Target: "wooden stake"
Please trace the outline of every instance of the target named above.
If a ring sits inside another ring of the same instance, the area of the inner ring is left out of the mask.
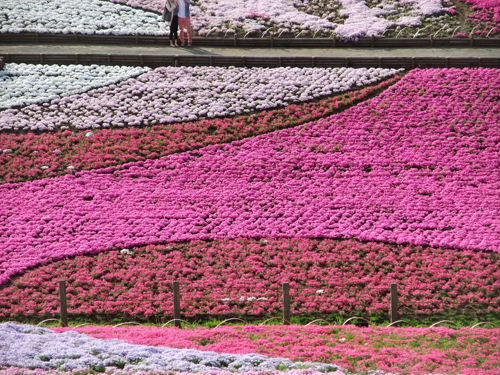
[[[391,294],[391,296],[390,319],[392,323],[398,320],[398,300],[397,283],[391,283],[390,296]]]
[[[290,324],[291,312],[290,305],[289,284],[290,283],[287,282],[283,283],[283,323],[284,325],[288,325]]]
[[[172,285],[173,289],[174,307],[174,317],[175,321],[174,322],[176,327],[181,328],[182,328],[181,321],[180,297],[180,286],[179,281],[174,281]]]
[[[60,309],[60,314],[61,326],[63,327],[67,327],[68,325],[67,306],[66,285],[66,281],[60,281],[59,284]]]

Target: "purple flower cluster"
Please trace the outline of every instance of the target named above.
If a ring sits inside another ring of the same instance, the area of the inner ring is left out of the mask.
[[[223,145],[214,145],[198,150],[161,158],[38,181],[0,186],[0,285],[30,267],[69,256],[96,253],[106,249],[162,242],[195,239],[250,237],[354,237],[359,239],[466,249],[497,250],[500,242],[499,197],[499,83],[497,69],[416,69],[379,96],[336,115],[297,127]]]

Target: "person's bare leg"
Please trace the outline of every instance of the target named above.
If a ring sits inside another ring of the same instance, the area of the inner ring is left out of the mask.
[[[185,46],[186,41],[185,26],[184,18],[179,18],[179,22],[180,36],[181,46]]]
[[[188,46],[191,46],[192,44],[192,39],[193,29],[190,21],[187,26],[188,42]]]
[[[190,17],[186,19],[187,23],[186,21],[187,36],[188,46],[191,46],[192,44],[192,35],[193,31]]]

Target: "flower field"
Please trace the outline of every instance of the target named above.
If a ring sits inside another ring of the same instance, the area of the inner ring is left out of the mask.
[[[149,35],[166,35],[166,30],[160,15],[120,4],[97,0],[66,1],[62,0],[38,0],[29,4],[12,0],[3,0],[2,5],[2,13],[3,19],[0,29],[0,33],[20,33],[24,32],[57,33],[67,34],[72,33],[84,34],[119,35],[133,35],[137,33]]]
[[[472,316],[485,311],[496,311],[500,306],[500,275],[498,254],[476,251],[451,251],[447,249],[409,246],[403,247],[379,243],[362,243],[351,240],[266,239],[256,240],[241,239],[205,242],[200,241],[178,244],[151,246],[129,250],[112,250],[93,256],[83,256],[57,262],[29,271],[0,291],[0,314],[4,317],[49,317],[58,314],[59,304],[57,291],[59,278],[68,281],[68,313],[80,316],[121,317],[125,320],[130,319],[172,316],[173,310],[172,280],[181,280],[182,314],[187,317],[279,314],[282,308],[281,295],[281,282],[290,282],[293,314],[335,313],[346,314],[382,314],[387,311],[390,282],[398,282],[403,314],[429,315],[446,312],[466,312]]]
[[[82,375],[82,370],[78,370],[67,371],[55,369],[48,370],[40,369],[28,369],[16,367],[7,367],[3,369],[0,368],[0,375]],[[99,371],[89,370],[94,373],[99,373],[107,375],[170,375],[174,372],[167,370],[132,370],[110,369],[111,368],[103,369],[98,367]],[[320,375],[325,374],[325,372],[307,369],[299,369],[297,370],[264,370],[246,371],[241,373],[247,375]],[[204,371],[205,374],[214,375],[229,375],[234,374],[234,371],[230,371],[223,369],[218,370],[212,370]],[[328,371],[327,373],[331,375],[353,375],[352,371],[348,373],[341,370],[337,370],[333,371]],[[192,375],[198,373],[190,372],[175,372],[175,374],[182,375]],[[88,370],[83,370],[83,373],[88,372]]]
[[[304,368],[320,371],[330,370],[334,371],[339,368],[333,365],[309,362],[293,362],[289,359],[283,358],[274,358],[257,354],[229,354],[189,349],[181,349],[136,345],[116,340],[109,340],[97,339],[74,331],[58,334],[46,328],[8,323],[0,324],[0,337],[3,343],[9,343],[0,353],[0,367],[25,367],[32,368],[70,370],[85,370],[89,369],[95,372],[102,372],[107,368],[131,370],[155,370],[198,373],[204,371],[224,369],[233,372],[276,370],[283,368],[291,369]]]
[[[497,373],[499,364],[498,353],[498,337],[500,333],[498,329],[463,328],[458,330],[443,327],[435,328],[409,328],[379,327],[361,328],[353,326],[247,326],[243,327],[230,327],[185,329],[150,327],[86,327],[76,328],[80,332],[103,339],[118,338],[135,344],[195,349],[237,354],[256,353],[299,360],[336,363],[342,368],[352,371],[365,371],[382,370],[382,373],[419,375],[431,373],[442,374],[493,375]],[[55,330],[59,332],[69,330],[62,328]]]
[[[0,370],[0,375],[80,375],[82,370],[65,371],[54,369],[50,370],[38,369],[27,369],[16,367],[8,367]],[[246,371],[240,373],[247,375],[321,375],[326,373],[324,371],[308,370],[266,370]],[[110,374],[115,375],[171,375],[173,371],[161,370],[138,370],[103,369],[98,367],[100,373],[108,375]],[[219,370],[213,370],[205,371],[204,374],[215,375],[229,375],[234,374],[234,371],[230,371],[223,369]],[[331,375],[352,375],[352,371],[348,373],[340,370],[326,372]],[[193,372],[175,372],[175,374],[182,375],[193,375]],[[89,370],[83,370],[84,372]]]
[[[500,154],[500,82],[499,69],[473,68],[393,70],[377,69],[163,67],[158,69],[96,66],[37,66],[9,64],[0,73],[0,82],[10,88],[0,93],[0,320],[38,321],[59,315],[58,282],[66,279],[69,319],[164,322],[171,319],[173,304],[171,281],[180,281],[183,319],[204,320],[234,316],[263,319],[281,313],[281,283],[289,282],[293,314],[298,318],[362,315],[374,323],[388,312],[390,283],[398,282],[402,318],[466,316],[472,321],[497,314],[500,306],[500,213]],[[80,370],[128,375],[166,371],[228,375],[228,370],[255,375],[318,375],[323,371],[339,375],[376,371],[376,375],[405,374],[493,375],[498,368],[498,329],[470,328],[417,328],[330,326],[256,326],[190,329],[147,327],[80,327],[78,333],[3,322],[0,326],[0,374],[20,375],[19,368],[31,368],[25,374],[77,374]],[[321,18],[307,7],[317,3],[301,1],[292,7]],[[425,8],[430,4],[412,1],[411,6]]]
[[[87,91],[96,88],[113,84],[141,74],[149,70],[148,68],[136,67],[106,66],[92,65],[88,66],[80,65],[70,65],[66,66],[58,65],[12,64],[7,64],[0,72],[0,83],[3,89],[0,98],[0,109],[26,106],[32,104],[38,104],[45,103],[57,98]]]
[[[468,0],[466,1],[472,5],[473,12],[468,16],[476,25],[478,29],[475,34],[482,35],[488,35],[488,33],[494,34],[498,34],[500,31],[499,23],[500,21],[500,3],[494,1],[484,0]],[[488,32],[485,30],[489,30]]]
[[[412,71],[380,95],[345,111],[317,121],[224,145],[213,145],[198,150],[145,161],[21,184],[0,186],[3,202],[0,213],[6,218],[0,225],[0,281],[5,284],[11,277],[32,267],[70,256],[93,254],[105,249],[130,247],[161,242],[242,237],[352,237],[365,241],[379,241],[475,250],[497,250],[499,245],[498,196],[499,180],[496,171],[498,163],[498,74],[494,69],[430,69]]]
[[[283,106],[288,104],[308,101],[372,84],[397,73],[396,69],[364,68],[357,69],[351,68],[263,68],[177,67],[162,67],[140,75],[137,68],[130,69],[137,77],[94,89],[75,95],[63,95],[55,100],[4,111],[0,113],[0,130],[18,130],[39,131],[95,129],[117,127],[140,126],[196,120],[203,117],[210,118],[236,115]],[[34,95],[25,90],[26,83],[17,74],[18,64],[6,64],[6,73],[15,88],[24,93],[21,97],[26,101],[25,95]],[[57,78],[48,80],[41,76],[49,90],[58,90]],[[69,74],[60,74],[65,78]],[[24,67],[30,69],[31,65]]]
[[[318,375],[325,372],[331,375],[361,374],[372,373],[386,375],[409,374],[413,375],[436,374],[494,375],[498,368],[497,345],[498,329],[464,328],[458,330],[447,328],[407,328],[381,327],[361,328],[353,326],[256,326],[186,329],[150,327],[90,327],[49,329],[10,323],[0,324],[0,375],[75,375],[85,373],[102,373],[120,375],[206,374],[223,375],[238,373],[249,375]]]
[[[388,87],[399,79],[399,75],[367,87],[313,101],[287,105],[281,108],[256,112],[251,114],[222,118],[136,127],[125,126],[121,128],[103,129],[93,129],[97,125],[92,123],[92,130],[65,130],[57,132],[3,132],[0,147],[0,163],[4,166],[0,172],[0,183],[21,181],[67,174],[82,170],[106,167],[133,161],[140,161],[198,148],[211,144],[222,143],[302,124],[332,114],[369,97]],[[143,107],[138,108],[137,114],[148,114],[149,102],[145,101]],[[32,124],[29,109],[24,109],[27,124]],[[61,123],[67,123],[65,114],[59,114]],[[82,125],[87,124],[86,119],[81,115]],[[150,121],[146,116],[142,115],[141,121]],[[113,121],[121,120],[114,113]],[[96,101],[104,99],[97,95]],[[0,117],[8,115],[0,112]],[[74,111],[69,114],[74,117]],[[168,112],[163,117],[170,116]],[[126,125],[125,120],[120,123]],[[8,127],[9,122],[4,120]]]
[[[279,36],[337,37],[344,39],[352,39],[367,36],[413,37],[420,28],[419,36],[496,36],[499,32],[500,5],[494,0],[422,0],[400,1],[395,0],[363,1],[284,0],[269,2],[241,0],[209,0],[195,2],[192,8],[194,30],[200,36],[259,36],[273,34]],[[0,33],[37,32],[124,35],[167,35],[167,30],[160,16],[164,3],[160,0],[115,0],[109,1],[87,0],[37,0],[29,4],[10,0],[4,0],[1,15],[5,18],[0,27]]]

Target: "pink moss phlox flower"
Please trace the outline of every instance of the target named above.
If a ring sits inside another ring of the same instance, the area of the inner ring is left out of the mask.
[[[359,311],[374,313],[386,312],[388,308],[390,282],[397,282],[402,306],[401,313],[433,314],[445,311],[497,311],[500,306],[500,271],[498,267],[499,257],[497,253],[465,250],[455,251],[441,248],[398,246],[380,243],[363,243],[353,240],[249,239],[210,241],[196,241],[178,244],[152,245],[127,251],[116,250],[59,261],[30,270],[0,291],[0,317],[16,319],[23,316],[51,317],[59,312],[58,279],[67,280],[69,313],[76,315],[105,315],[123,318],[163,316],[172,314],[173,298],[170,284],[174,280],[181,280],[182,315],[193,317],[203,315],[261,315],[280,312],[282,308],[280,297],[281,282],[290,281],[294,314],[331,313],[354,314]],[[258,332],[261,328],[251,326],[246,331]]]
[[[160,346],[164,345],[182,348],[193,348],[228,353],[255,353],[286,357],[294,360],[331,361],[344,368],[358,371],[378,369],[400,375],[402,368],[409,375],[460,373],[464,374],[493,375],[499,366],[498,345],[499,329],[464,328],[456,329],[442,327],[424,328],[371,327],[363,328],[352,326],[259,326],[257,333],[246,327],[227,327],[187,329],[148,327],[80,327],[78,331],[100,338],[118,338],[137,344]],[[73,328],[59,328],[55,331],[75,330]]]
[[[497,251],[500,243],[499,197],[500,179],[498,175],[499,151],[499,82],[497,69],[417,69],[377,97],[337,114],[318,121],[224,145],[214,145],[192,152],[38,181],[0,186],[0,216],[4,218],[0,225],[0,285],[31,267],[66,257],[94,253],[107,249],[171,241],[249,237],[353,237],[365,241],[378,241],[468,249]]]
[[[33,133],[2,133],[0,139],[0,183],[30,180],[72,173],[81,170],[100,168],[135,161],[158,158],[170,154],[199,148],[210,144],[227,142],[305,123],[329,115],[363,99],[377,91],[388,87],[400,78],[397,76],[365,88],[322,99],[318,101],[293,104],[281,108],[261,111],[257,113],[238,116],[150,126],[104,129],[85,130]],[[149,111],[147,107],[142,107],[140,111],[146,115]]]

